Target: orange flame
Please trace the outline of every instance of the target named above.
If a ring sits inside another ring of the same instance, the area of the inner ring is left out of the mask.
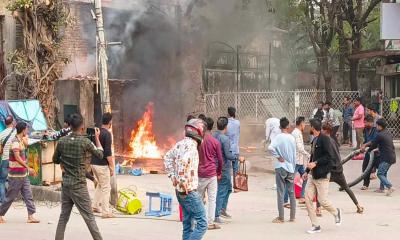
[[[162,158],[162,153],[159,149],[156,142],[155,137],[153,133],[153,121],[154,105],[151,101],[146,107],[146,111],[138,122],[136,128],[132,131],[131,136],[131,140],[129,145],[132,151],[132,158]]]

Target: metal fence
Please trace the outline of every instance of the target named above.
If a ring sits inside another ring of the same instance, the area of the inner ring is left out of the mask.
[[[400,104],[400,100],[399,98],[387,99],[389,98],[384,98],[382,102],[382,108],[381,112],[382,116],[386,119],[388,124],[387,128],[392,134],[395,139],[400,139],[400,108],[399,110]]]
[[[325,91],[311,89],[307,90],[284,91],[262,92],[218,92],[214,94],[205,94],[205,113],[209,116],[216,118],[220,116],[226,116],[228,106],[235,106],[237,110],[237,117],[242,121],[249,123],[264,123],[267,118],[274,117],[285,117],[294,122],[294,119],[298,116],[303,116],[307,118],[311,117],[313,111],[317,106],[319,101],[325,101]],[[352,98],[359,96],[359,92],[355,91],[332,91],[332,102],[333,108],[342,108],[343,99],[346,95]]]

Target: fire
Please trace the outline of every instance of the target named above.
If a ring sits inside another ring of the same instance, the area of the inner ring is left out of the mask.
[[[158,148],[155,137],[153,133],[153,121],[154,105],[151,101],[146,107],[146,111],[138,122],[136,128],[132,131],[131,136],[131,140],[129,145],[132,151],[132,158],[162,158],[162,151]]]

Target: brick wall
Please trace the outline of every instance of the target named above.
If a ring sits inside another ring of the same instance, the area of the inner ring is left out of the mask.
[[[89,45],[87,40],[84,35],[83,26],[82,16],[83,12],[87,11],[87,14],[90,14],[89,5],[88,3],[72,2],[70,5],[70,13],[74,20],[74,24],[66,29],[64,39],[62,45],[63,51],[66,56],[71,60],[69,61],[75,61],[79,59],[83,61],[87,60],[89,52]]]

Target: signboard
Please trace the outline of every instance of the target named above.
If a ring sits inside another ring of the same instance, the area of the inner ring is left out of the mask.
[[[398,3],[382,3],[381,6],[381,39],[384,40],[400,39],[400,4]]]
[[[399,51],[400,49],[400,40],[385,40],[385,50],[388,51]]]
[[[392,75],[399,74],[400,72],[400,63],[395,63],[397,64],[390,64],[377,67],[376,73],[380,75]]]

